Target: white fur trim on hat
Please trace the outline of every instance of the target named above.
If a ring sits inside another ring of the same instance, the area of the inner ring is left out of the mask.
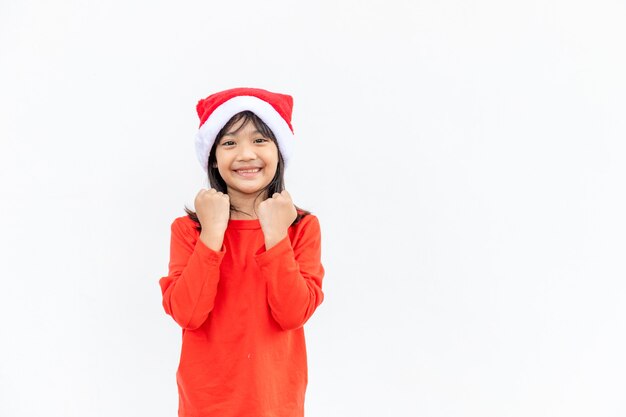
[[[208,172],[207,168],[209,152],[213,144],[218,133],[230,119],[234,115],[245,110],[249,110],[255,113],[271,129],[275,136],[286,167],[293,152],[295,137],[288,124],[276,110],[269,103],[254,96],[236,96],[226,101],[216,108],[196,133],[195,146],[197,157],[204,171]]]

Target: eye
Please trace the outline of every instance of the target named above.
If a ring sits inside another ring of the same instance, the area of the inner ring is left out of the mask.
[[[266,142],[268,142],[268,140],[263,138],[259,138],[255,140],[260,140]]]
[[[232,141],[226,141],[222,143],[222,146],[227,146],[228,143],[235,143]]]

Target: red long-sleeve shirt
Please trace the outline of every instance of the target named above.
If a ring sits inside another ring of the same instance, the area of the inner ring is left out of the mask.
[[[321,238],[319,222],[316,216],[308,214],[296,225],[289,227],[287,236],[267,251],[259,220],[229,220],[221,251],[211,250],[200,240],[196,225],[188,216],[176,218],[171,225],[171,237],[169,274],[159,280],[165,310],[182,328],[182,344],[180,360],[176,375],[179,397],[178,417],[303,417],[305,392],[308,381],[306,348],[303,326],[323,299],[322,284],[324,269],[321,263]]]

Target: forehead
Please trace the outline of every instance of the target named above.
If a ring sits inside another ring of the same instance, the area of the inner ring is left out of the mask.
[[[255,125],[251,119],[246,121],[245,125],[242,125],[241,120],[237,122],[232,126],[228,130],[224,135],[224,137],[229,136],[234,136],[245,133],[250,135],[251,134],[261,134],[261,132],[257,129]]]

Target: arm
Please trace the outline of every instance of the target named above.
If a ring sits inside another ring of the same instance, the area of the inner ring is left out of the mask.
[[[220,271],[220,265],[225,253],[224,245],[219,252],[211,249],[200,239],[195,240],[185,229],[183,222],[175,220],[171,226],[171,237],[169,271],[169,275],[160,279],[159,283],[163,297],[162,303],[166,313],[171,316],[182,328],[192,330],[201,326],[207,318],[214,305]]]
[[[306,223],[302,227],[299,238],[295,239],[296,244],[293,248],[288,235],[267,250],[264,245],[256,252],[255,259],[267,283],[268,301],[272,315],[279,325],[285,330],[297,329],[303,326],[323,300],[322,281],[324,274],[324,269],[321,263],[321,236],[319,222],[315,216],[309,215]]]

